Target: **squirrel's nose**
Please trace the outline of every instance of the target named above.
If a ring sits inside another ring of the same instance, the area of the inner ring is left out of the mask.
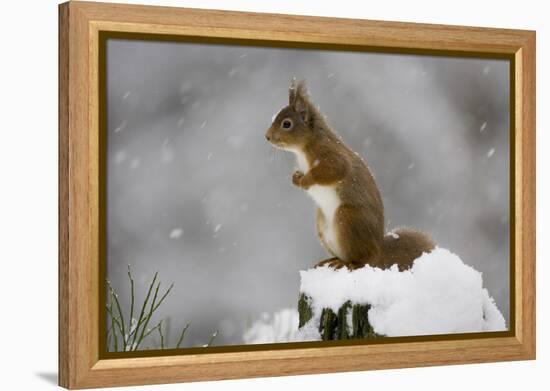
[[[271,139],[270,135],[268,134],[265,135],[265,136],[268,141],[272,140]]]

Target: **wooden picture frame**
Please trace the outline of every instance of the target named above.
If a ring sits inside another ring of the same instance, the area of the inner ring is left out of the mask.
[[[59,384],[69,389],[304,374],[531,359],[535,359],[535,33],[530,31],[281,15],[70,1],[59,6]],[[100,43],[104,32],[155,35],[164,39],[229,40],[260,45],[305,47],[312,46],[369,51],[503,58],[509,59],[511,64],[511,179],[512,259],[511,330],[505,333],[414,338],[393,338],[387,343],[337,344],[329,345],[259,346],[237,349],[228,347],[199,352],[172,352],[166,355],[105,357],[100,350],[102,312],[100,308],[103,236],[104,174],[100,133],[104,101],[100,96],[103,75],[99,68],[102,51]]]

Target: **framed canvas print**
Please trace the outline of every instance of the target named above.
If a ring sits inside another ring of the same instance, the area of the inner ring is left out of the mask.
[[[80,2],[68,2],[59,6],[59,154],[59,249],[59,382],[69,389],[529,359],[535,359],[535,32],[527,31]]]

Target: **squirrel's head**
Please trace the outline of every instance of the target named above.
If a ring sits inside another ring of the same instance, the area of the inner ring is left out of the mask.
[[[304,81],[297,81],[293,79],[290,85],[289,92],[289,105],[280,110],[274,117],[273,122],[266,134],[266,139],[275,146],[282,149],[291,150],[303,147],[317,136],[314,125],[314,118],[316,111],[309,100],[307,90]]]

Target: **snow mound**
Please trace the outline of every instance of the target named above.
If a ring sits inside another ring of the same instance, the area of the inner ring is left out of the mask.
[[[299,321],[298,312],[294,309],[283,309],[271,315],[267,313],[262,314],[260,319],[254,322],[250,328],[246,330],[243,336],[244,343],[249,344],[292,342],[307,340],[302,337],[302,332],[298,328]],[[311,340],[316,340],[320,338],[314,335]]]
[[[299,315],[297,310],[292,308],[287,308],[278,311],[271,315],[267,313],[263,313],[260,319],[255,321],[250,328],[245,331],[243,335],[243,342],[246,344],[255,344],[276,343],[293,342],[316,341],[321,340],[318,330],[310,323],[299,329]]]
[[[482,274],[466,264],[458,256],[443,248],[437,248],[428,254],[424,254],[417,259],[409,271],[399,272],[397,266],[384,270],[368,266],[351,271],[344,268],[337,270],[325,267],[301,271],[301,285],[300,292],[310,297],[313,317],[295,337],[312,338],[317,333],[316,328],[323,308],[330,308],[335,312],[349,299],[355,304],[370,304],[369,321],[375,333],[387,336],[410,336],[506,330],[505,320],[487,291],[482,285]]]

